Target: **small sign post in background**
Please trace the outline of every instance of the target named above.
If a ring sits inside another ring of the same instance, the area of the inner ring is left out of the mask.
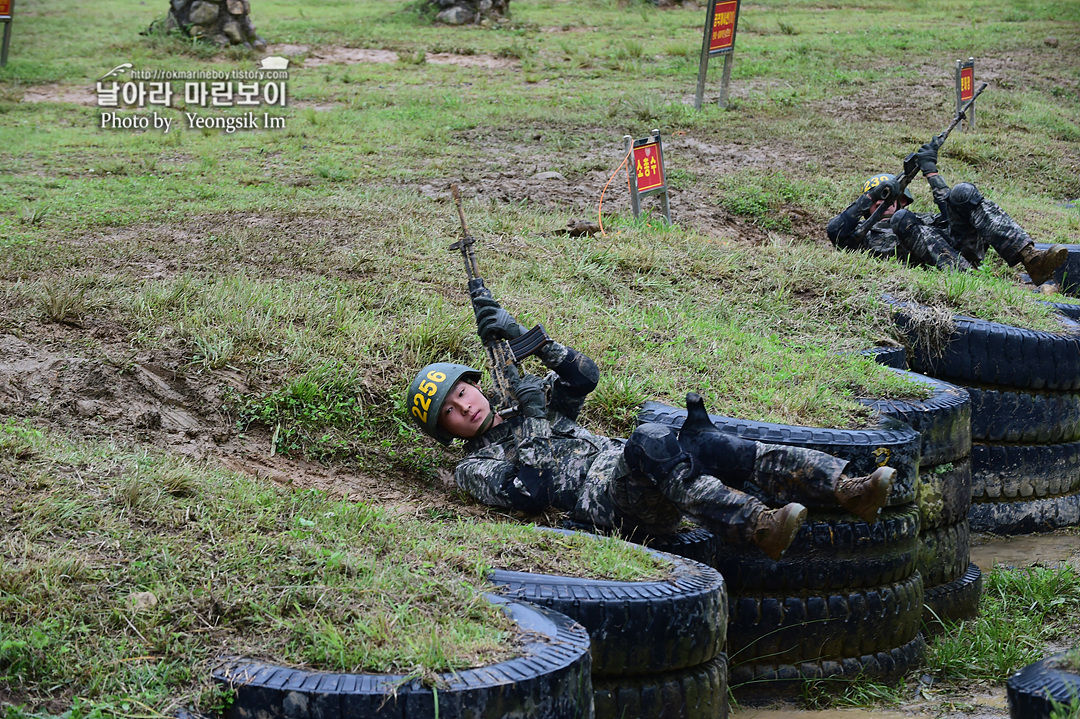
[[[6,66],[10,43],[12,16],[14,0],[0,0],[0,22],[4,23],[2,46],[0,46],[0,67]]]
[[[956,73],[957,113],[974,95],[974,58],[970,56],[966,62],[956,61]],[[958,129],[962,131],[975,129],[975,108],[973,104],[966,116],[966,120],[962,121]]]
[[[635,218],[640,216],[640,198],[660,194],[662,213],[667,224],[671,224],[662,147],[659,129],[654,129],[649,137],[635,141],[630,135],[624,135],[624,150],[629,156],[628,174],[630,186],[631,204]]]
[[[713,56],[724,55],[724,63],[720,98],[718,103],[721,108],[726,107],[737,24],[741,0],[708,0],[708,11],[703,40],[695,102],[695,109],[700,109],[702,105],[709,58]]]

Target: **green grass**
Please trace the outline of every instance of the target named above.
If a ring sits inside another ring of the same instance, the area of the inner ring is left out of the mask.
[[[168,714],[169,706],[200,706],[208,710],[221,700],[209,686],[209,667],[224,652],[342,672],[366,671],[417,674],[430,681],[435,673],[492,661],[513,652],[512,626],[479,595],[491,567],[627,579],[663,576],[663,564],[625,543],[541,533],[520,524],[395,514],[370,503],[345,501],[323,492],[288,490],[142,448],[60,440],[25,423],[0,424],[1,520],[7,528],[0,555],[0,682],[32,707],[50,700],[83,701],[116,715],[122,702]]]

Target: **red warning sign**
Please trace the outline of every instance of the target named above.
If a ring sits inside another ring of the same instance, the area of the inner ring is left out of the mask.
[[[637,188],[639,193],[665,186],[664,185],[663,169],[660,157],[659,146],[656,142],[634,148],[634,159],[637,182]]]
[[[12,0],[0,0],[0,18],[9,19],[11,18],[11,10]]]
[[[961,102],[966,102],[974,96],[974,66],[961,67],[960,76],[960,98]]]
[[[714,7],[713,21],[709,44],[709,52],[713,53],[730,49],[733,47],[738,5],[738,0],[717,0]]]

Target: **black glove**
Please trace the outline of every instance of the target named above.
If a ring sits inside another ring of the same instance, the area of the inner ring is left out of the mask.
[[[938,136],[934,136],[930,142],[923,144],[915,154],[919,168],[924,175],[938,172],[936,164],[938,155],[938,151],[944,141]]]
[[[883,180],[877,185],[871,188],[867,193],[871,199],[875,201],[882,200],[892,200],[898,197],[901,193],[899,186],[896,180]]]
[[[542,418],[546,417],[546,394],[543,381],[535,376],[526,374],[523,378],[519,376],[515,368],[511,366],[507,371],[512,389],[518,400],[519,413],[523,417]]]
[[[490,290],[485,287],[482,279],[469,280],[469,287],[470,295],[475,313],[479,314],[482,309],[489,307],[496,308],[500,307],[499,303],[495,300]]]
[[[540,470],[534,467],[526,465],[520,465],[516,482],[512,479],[504,488],[515,508],[531,514],[538,513],[550,505],[554,498],[555,489],[553,479],[549,470]]]
[[[510,313],[500,307],[485,307],[476,312],[478,333],[482,341],[486,344],[493,341],[514,339],[524,334],[525,330]]]

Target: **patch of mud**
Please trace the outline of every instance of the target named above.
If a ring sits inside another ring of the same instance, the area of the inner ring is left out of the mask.
[[[1011,536],[1002,536],[991,534],[973,534],[971,540],[971,560],[985,573],[989,572],[996,564],[1010,567],[1024,567],[1036,564],[1049,567],[1066,564],[1080,572],[1080,534],[1069,530],[1059,530],[1051,533]]]
[[[54,84],[34,86],[29,87],[23,92],[22,102],[31,103],[54,102],[93,106],[97,106],[97,96],[93,87],[64,85],[54,83]]]
[[[379,63],[397,63],[400,58],[399,54],[391,50],[362,48],[350,48],[337,46],[321,47],[314,50],[307,46],[299,45],[272,45],[267,50],[268,54],[295,57],[301,55],[306,55],[301,64],[305,68],[336,64]],[[508,58],[501,58],[486,54],[466,55],[451,53],[426,53],[425,61],[432,64],[466,67],[480,67],[490,69],[505,69],[518,67],[519,61]]]

